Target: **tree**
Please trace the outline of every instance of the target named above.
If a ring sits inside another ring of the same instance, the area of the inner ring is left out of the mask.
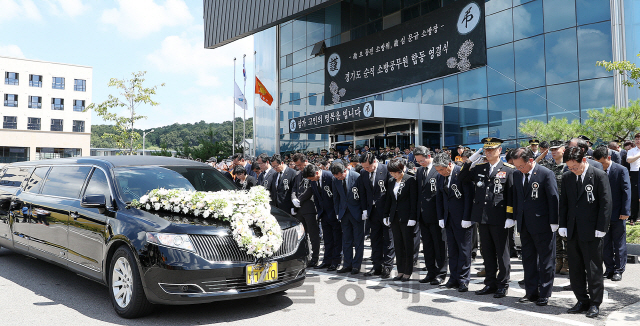
[[[128,154],[132,155],[136,149],[140,148],[139,141],[141,137],[140,133],[134,129],[135,122],[142,119],[146,119],[148,117],[136,114],[136,109],[142,104],[156,106],[160,104],[152,100],[151,96],[156,94],[157,85],[147,89],[143,86],[145,71],[141,71],[132,73],[132,79],[121,79],[111,78],[108,84],[109,87],[116,87],[119,91],[119,96],[109,95],[107,100],[97,105],[93,103],[86,108],[85,111],[93,109],[104,121],[111,121],[115,123],[112,127],[113,133],[104,133],[101,137],[110,139],[115,142],[117,147],[123,149],[128,149]],[[129,112],[127,115],[121,116],[109,110],[116,110],[122,108],[126,108]],[[160,86],[165,86],[163,82]]]
[[[640,89],[640,68],[634,64],[628,61],[616,61],[612,62],[604,61],[598,61],[595,65],[603,67],[609,72],[614,70],[620,74],[625,76],[629,79],[622,81],[622,84],[629,87],[633,87],[638,86]],[[636,56],[640,57],[640,53]]]

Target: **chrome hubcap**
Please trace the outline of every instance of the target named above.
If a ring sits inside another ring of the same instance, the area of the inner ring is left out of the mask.
[[[113,269],[112,274],[112,290],[117,304],[122,308],[126,308],[131,300],[133,283],[132,280],[132,272],[131,267],[127,259],[121,256],[116,262]]]

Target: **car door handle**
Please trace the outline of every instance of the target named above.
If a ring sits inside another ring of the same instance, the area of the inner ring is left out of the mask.
[[[70,215],[71,218],[73,218],[73,220],[77,220],[79,216],[77,213],[78,212],[71,212]]]

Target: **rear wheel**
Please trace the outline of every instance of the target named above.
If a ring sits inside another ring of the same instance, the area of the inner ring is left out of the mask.
[[[116,250],[111,261],[109,273],[109,291],[113,307],[118,315],[124,318],[137,318],[147,315],[152,312],[154,307],[147,299],[145,295],[136,262],[131,250],[126,246],[122,246]]]

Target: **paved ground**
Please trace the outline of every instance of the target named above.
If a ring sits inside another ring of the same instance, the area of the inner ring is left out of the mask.
[[[523,277],[521,262],[516,259],[512,260],[511,286],[508,297],[496,300],[490,296],[477,296],[472,291],[482,288],[482,279],[473,276],[470,292],[466,293],[418,283],[417,279],[423,275],[414,274],[415,281],[403,283],[364,277],[360,274],[355,277],[318,270],[309,271],[305,285],[281,295],[192,306],[161,306],[151,316],[136,320],[123,320],[114,313],[108,298],[107,288],[59,267],[14,253],[5,249],[0,249],[0,304],[2,308],[1,325],[53,325],[63,323],[67,325],[207,325],[228,322],[270,325],[287,324],[326,325],[330,324],[371,325],[407,325],[427,322],[436,325],[607,325],[640,324],[640,304],[631,305],[640,302],[640,265],[629,265],[621,282],[605,281],[607,299],[601,308],[602,316],[597,319],[589,319],[582,315],[569,315],[564,312],[576,302],[572,293],[561,289],[569,280],[563,276],[557,277],[552,298],[548,307],[515,303],[525,293],[516,282]],[[483,264],[478,258],[471,267],[474,274]],[[365,257],[370,256],[367,249]]]

